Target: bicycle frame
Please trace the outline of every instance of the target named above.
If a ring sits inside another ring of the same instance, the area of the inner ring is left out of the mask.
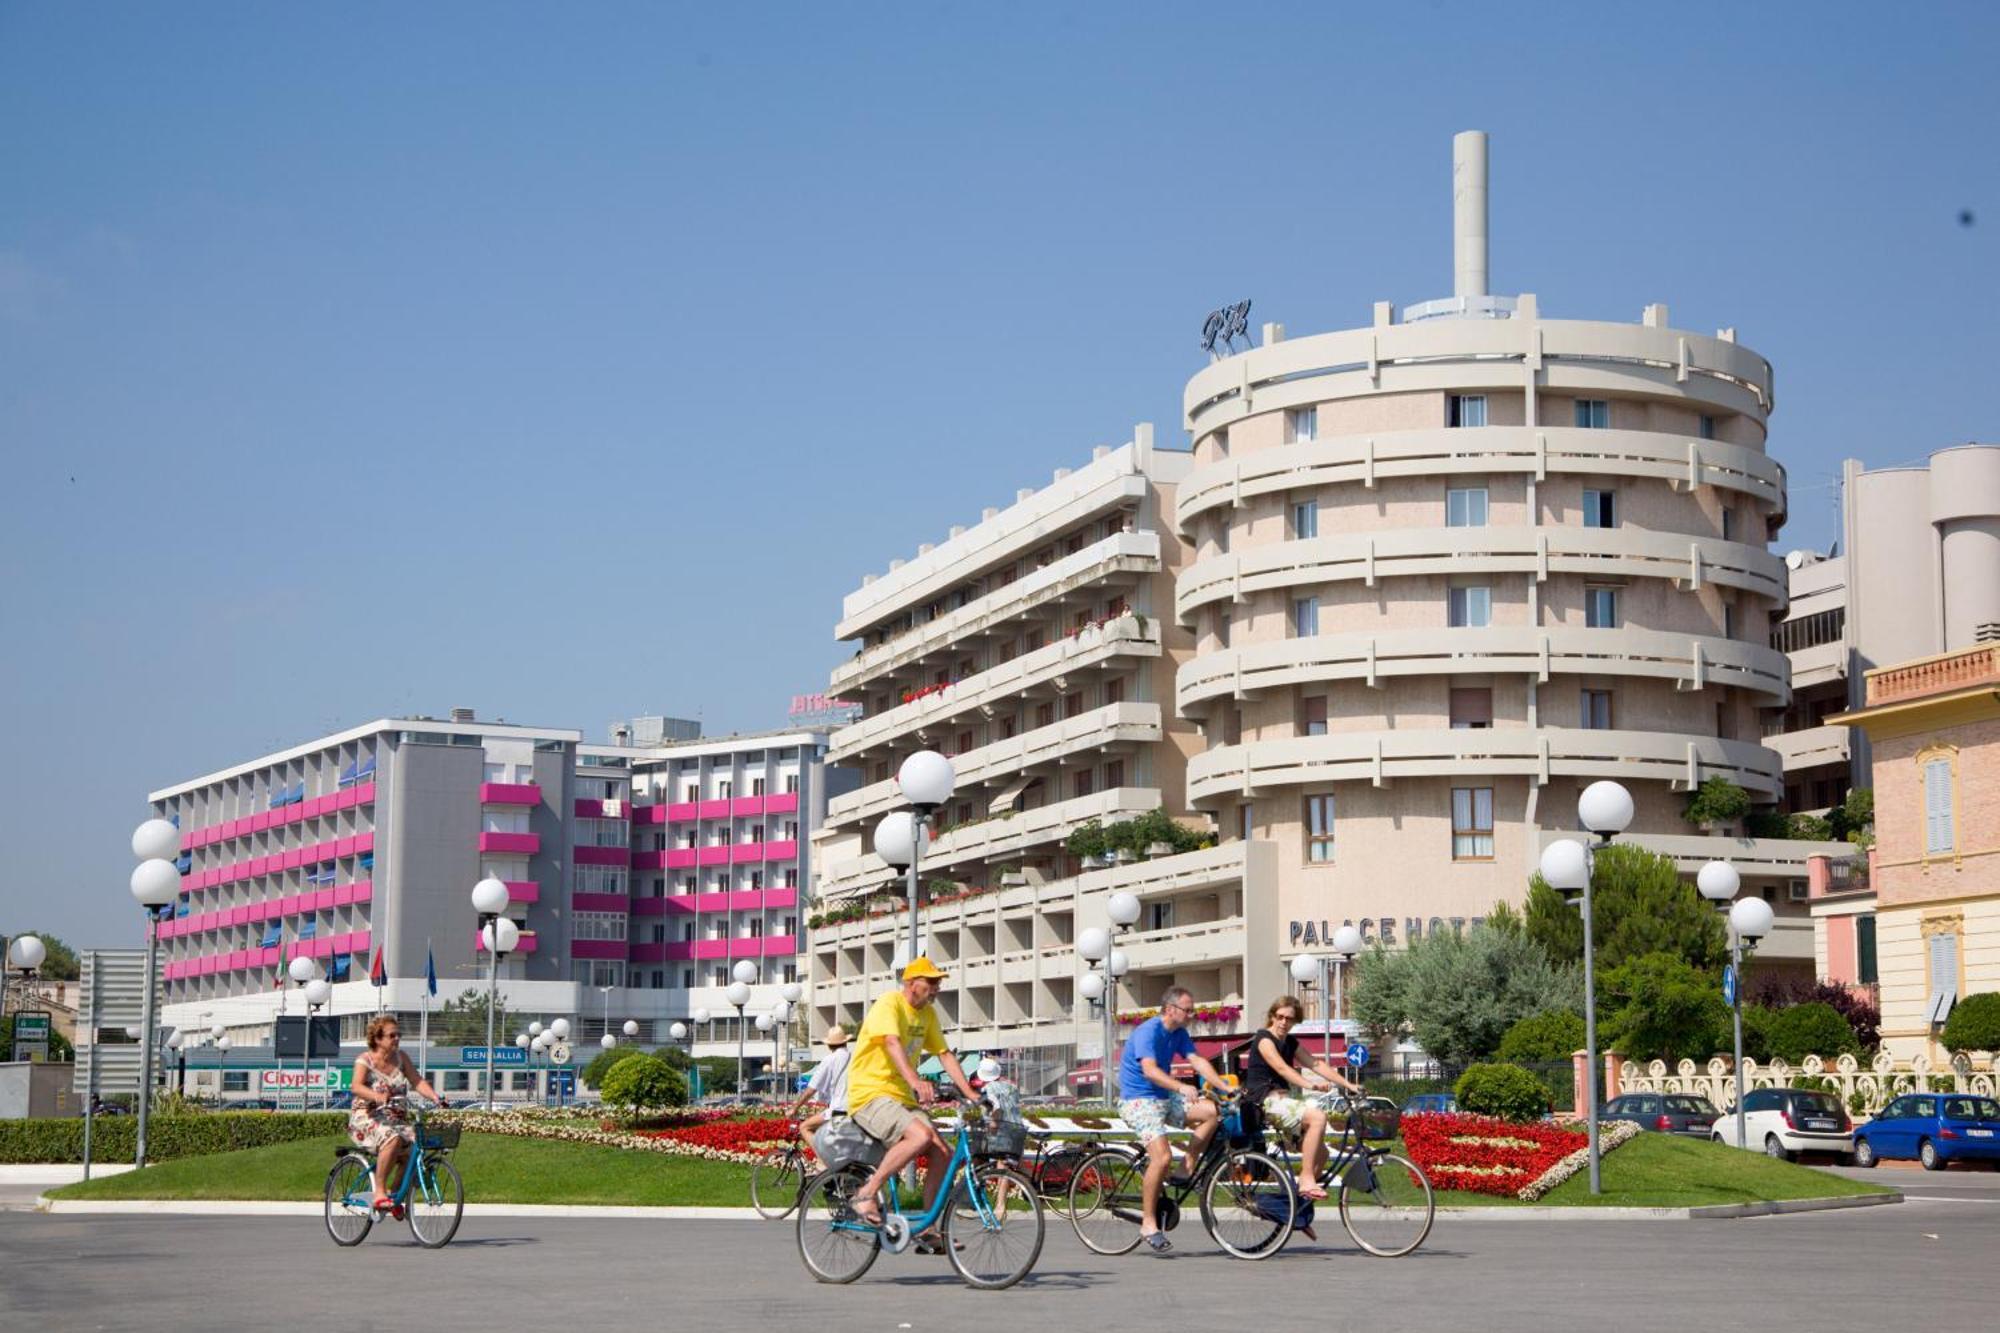
[[[967,1193],[983,1225],[991,1225],[996,1215],[979,1187],[966,1124],[962,1118],[956,1130],[953,1150],[944,1170],[942,1183],[931,1205],[921,1213],[913,1213],[901,1208],[896,1180],[892,1175],[889,1181],[889,1211],[902,1218],[908,1223],[913,1234],[928,1231],[937,1225],[951,1204],[956,1185],[962,1173],[968,1184]],[[841,1220],[831,1223],[834,1229],[876,1234],[881,1228],[857,1218],[852,1221]]]
[[[415,1140],[408,1145],[409,1151],[396,1191],[389,1197],[393,1205],[400,1206],[406,1203],[414,1187],[420,1180],[428,1191],[431,1179],[430,1162],[431,1153],[422,1146],[424,1115],[419,1111],[414,1118]],[[373,1192],[379,1192],[375,1158],[363,1149],[357,1147],[352,1150],[354,1155],[368,1158],[370,1199],[358,1200],[351,1196],[343,1202],[363,1204],[372,1204]]]

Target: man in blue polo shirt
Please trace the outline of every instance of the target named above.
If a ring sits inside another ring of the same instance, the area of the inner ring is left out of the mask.
[[[1190,1175],[1219,1123],[1215,1103],[1201,1097],[1199,1088],[1182,1084],[1172,1073],[1176,1060],[1184,1057],[1204,1080],[1218,1087],[1227,1086],[1222,1076],[1199,1054],[1186,1026],[1194,1013],[1191,992],[1174,986],[1163,995],[1159,1014],[1140,1025],[1128,1040],[1120,1062],[1121,1115],[1148,1155],[1144,1177],[1141,1231],[1143,1242],[1156,1253],[1166,1253],[1172,1246],[1158,1224],[1158,1199],[1173,1159],[1167,1136],[1168,1128],[1188,1128],[1194,1132],[1186,1151],[1184,1171]]]

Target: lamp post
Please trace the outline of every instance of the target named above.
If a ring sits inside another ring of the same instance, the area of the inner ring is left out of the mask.
[[[1344,1023],[1344,968],[1363,950],[1364,942],[1358,929],[1347,924],[1334,930],[1332,941],[1332,956],[1333,980],[1332,1002],[1335,1023]],[[1323,1059],[1330,1060],[1330,1033],[1323,1042]],[[1346,1034],[1343,1026],[1342,1034],[1345,1043]]]
[[[302,1110],[309,1106],[311,1033],[313,1020],[319,1009],[331,1002],[332,984],[323,977],[316,976],[303,987],[303,996],[307,1009],[308,1019],[306,1049],[301,1063],[306,1075],[302,1084]]]
[[[890,812],[878,824],[873,837],[874,851],[889,865],[905,869],[908,912],[908,958],[913,960],[921,954],[918,900],[919,870],[923,845],[930,840],[929,821],[936,810],[949,800],[955,788],[955,772],[949,759],[937,752],[925,750],[911,755],[899,768],[897,783],[911,809]]]
[[[46,957],[46,945],[35,935],[19,935],[9,942],[6,949],[4,962],[0,962],[0,1020],[4,1020],[6,1015],[7,968],[11,967],[21,973],[25,1004],[31,996],[33,980],[36,972]]]
[[[744,1046],[746,1034],[743,1019],[744,1010],[751,996],[751,987],[745,982],[737,979],[724,988],[725,1001],[737,1010],[739,1044],[736,1077],[736,1095],[740,1101],[744,1095]]]
[[[796,982],[787,982],[781,986],[779,992],[784,1008],[783,1045],[782,1066],[788,1075],[791,1070],[790,1050],[792,1029],[791,1021],[803,999],[804,987]]]
[[[143,999],[141,1092],[136,1130],[136,1164],[142,1168],[145,1163],[151,1094],[157,980],[158,927],[170,914],[182,880],[175,862],[179,848],[179,830],[164,819],[149,819],[137,827],[130,840],[133,853],[140,863],[130,875],[130,891],[147,915],[147,948]]]
[[[609,997],[616,986],[608,984],[597,988],[603,998],[603,1011],[602,1018],[604,1035],[610,1035],[611,1031],[608,1015]]]
[[[185,1098],[185,1075],[186,1069],[185,1038],[177,1027],[166,1034],[163,1043],[166,1049],[163,1061],[172,1060],[176,1062],[176,1094]]]
[[[1293,958],[1288,968],[1291,979],[1302,987],[1315,986],[1319,989],[1322,1027],[1324,1032],[1331,1034],[1331,1002],[1327,994],[1328,976],[1328,963],[1326,957],[1302,953]],[[1323,1043],[1323,1058],[1328,1047]]]
[[[1747,1147],[1741,1009],[1743,948],[1746,943],[1752,945],[1770,930],[1775,916],[1770,906],[1759,897],[1732,902],[1740,888],[1740,875],[1730,863],[1717,860],[1705,864],[1697,874],[1697,885],[1701,895],[1726,913],[1731,945],[1731,982],[1728,996],[1732,1013],[1736,1127],[1739,1147]]]
[[[1539,861],[1543,879],[1573,902],[1580,902],[1583,942],[1586,1037],[1586,1101],[1590,1188],[1592,1195],[1601,1194],[1601,1158],[1599,1132],[1599,1077],[1596,1035],[1592,899],[1593,849],[1572,839],[1560,839],[1545,848]],[[1597,847],[1605,846],[1629,825],[1635,812],[1631,794],[1617,782],[1600,781],[1590,784],[1579,797],[1578,814],[1583,827],[1597,837]]]
[[[471,902],[480,922],[480,938],[489,955],[489,989],[486,1028],[486,1108],[490,1113],[494,1108],[494,1030],[497,1001],[497,976],[501,955],[511,951],[519,942],[519,927],[502,915],[508,908],[509,894],[506,884],[495,876],[487,876],[478,882],[471,892]]]

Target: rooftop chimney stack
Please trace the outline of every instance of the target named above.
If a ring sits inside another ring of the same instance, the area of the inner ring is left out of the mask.
[[[1454,250],[1454,296],[1460,298],[1488,295],[1488,139],[1484,131],[1465,131],[1453,137]]]

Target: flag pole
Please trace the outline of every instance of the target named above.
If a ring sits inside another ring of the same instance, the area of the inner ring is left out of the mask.
[[[434,975],[432,960],[432,940],[428,936],[426,941],[427,955],[427,968],[426,983],[420,993],[421,1001],[420,1039],[421,1052],[420,1075],[424,1081],[428,1081],[428,1058],[429,1050],[428,1033],[429,1001]]]

